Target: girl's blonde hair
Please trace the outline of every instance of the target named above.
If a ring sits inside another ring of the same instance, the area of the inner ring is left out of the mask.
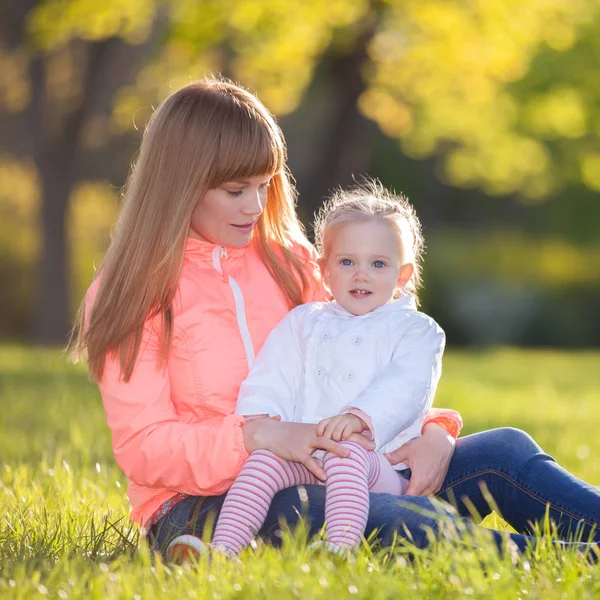
[[[295,211],[295,193],[287,173],[285,144],[282,132],[269,112],[255,96],[231,82],[221,79],[210,79],[189,84],[172,94],[156,109],[146,127],[137,161],[132,168],[123,192],[124,202],[109,249],[98,272],[100,279],[96,297],[89,315],[84,314],[85,299],[75,321],[73,359],[87,358],[91,379],[102,379],[107,353],[114,353],[120,360],[122,376],[126,382],[131,376],[139,349],[146,320],[159,316],[161,360],[166,361],[170,349],[173,327],[172,305],[178,284],[193,210],[205,193],[228,181],[273,173],[264,212],[258,221],[253,240],[265,264],[282,289],[291,307],[302,303],[311,285],[302,261],[289,249],[293,242],[310,247]]]
[[[389,221],[398,235],[401,243],[403,264],[412,263],[414,268],[413,275],[404,289],[418,300],[417,293],[422,284],[422,264],[424,249],[424,241],[420,222],[414,209],[405,196],[393,193],[387,189],[377,180],[366,180],[353,188],[336,190],[331,198],[324,203],[316,217],[314,226],[317,251],[322,258],[326,259],[331,236],[339,228],[349,223],[378,219]]]

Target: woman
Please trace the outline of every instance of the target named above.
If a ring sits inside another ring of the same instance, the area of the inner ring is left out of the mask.
[[[207,514],[219,510],[225,494],[250,452],[267,449],[283,459],[301,462],[321,480],[324,475],[321,465],[310,454],[319,448],[344,456],[346,451],[334,441],[316,436],[316,425],[288,423],[266,418],[248,420],[233,414],[239,387],[268,333],[294,305],[325,297],[312,251],[295,214],[292,189],[286,173],[284,140],[273,118],[253,95],[226,81],[193,82],[170,96],[155,112],[145,132],[138,160],[131,172],[115,237],[80,310],[76,356],[87,358],[91,375],[98,383],[112,437],[115,459],[129,479],[128,495],[132,506],[131,518],[145,527],[154,546],[162,552],[180,535],[202,532]],[[580,527],[585,536],[600,519],[600,493],[558,467],[527,435],[512,429],[486,432],[454,442],[461,419],[449,410],[427,415],[421,437],[401,446],[390,458],[391,463],[404,462],[412,468],[411,484],[401,506],[393,496],[372,494],[366,533],[378,528],[383,543],[389,543],[395,531],[409,530],[416,544],[425,545],[427,527],[438,528],[438,516],[446,512],[424,494],[457,499],[460,514],[467,514],[465,495],[483,516],[490,511],[478,483],[486,483],[507,520],[519,531],[530,534],[530,522],[542,520],[548,502],[563,539]],[[271,536],[282,517],[293,524],[302,505],[295,487],[277,494],[260,534]],[[314,531],[323,524],[323,487],[308,486],[308,517]],[[519,548],[529,543],[525,535],[512,535]],[[353,440],[371,449],[372,443],[358,433]]]

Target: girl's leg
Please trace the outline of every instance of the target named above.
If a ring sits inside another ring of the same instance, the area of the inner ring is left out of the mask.
[[[486,516],[492,509],[488,501],[491,496],[502,516],[519,532],[530,533],[534,532],[533,524],[543,522],[547,511],[551,520],[556,524],[558,535],[562,541],[578,535],[584,540],[600,541],[600,490],[573,476],[542,450],[528,434],[514,428],[500,428],[459,438],[447,476],[438,497],[448,501],[455,505],[461,515],[470,515],[472,506],[480,516]]]
[[[381,493],[390,494],[396,496],[400,496],[404,495],[409,485],[409,481],[398,473],[391,465],[384,455],[378,452],[376,455],[379,462],[380,468],[378,479],[369,488],[371,493]]]
[[[354,442],[342,442],[339,444],[350,450],[350,455],[345,459],[326,451],[323,461],[323,466],[328,478],[325,483],[326,491],[325,516],[327,538],[328,542],[339,548],[352,549],[359,545],[365,530],[369,508],[369,488],[379,479],[380,469],[380,463],[375,452],[366,450]]]
[[[213,547],[224,551],[229,554],[237,554],[247,546],[262,526],[273,498],[278,491],[291,486],[318,482],[317,478],[302,464],[283,460],[267,450],[257,450],[250,455],[227,495],[221,510],[213,538]]]
[[[359,545],[367,523],[369,508],[369,490],[375,489],[390,494],[400,495],[406,490],[402,482],[407,482],[396,473],[383,455],[367,450],[354,442],[340,442],[351,451],[349,458],[341,458],[331,453],[325,453],[323,465],[327,475],[325,513],[326,530],[328,542],[339,548],[350,549]]]

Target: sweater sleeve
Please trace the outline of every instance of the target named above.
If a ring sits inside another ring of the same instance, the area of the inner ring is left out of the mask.
[[[302,367],[302,360],[300,344],[301,332],[297,316],[304,308],[298,307],[288,313],[269,335],[259,353],[249,374],[241,385],[235,413],[239,415],[267,414],[271,416],[281,416],[282,421],[293,421],[301,387]]]
[[[365,412],[371,419],[371,425],[377,449],[382,447],[430,410],[441,373],[441,364],[445,341],[445,335],[439,326],[430,318],[417,312],[414,319],[403,334],[394,352],[392,361],[387,367],[346,409],[356,408]]]
[[[142,486],[167,489],[192,495],[217,495],[227,490],[239,472],[247,456],[244,444],[242,428],[245,419],[238,415],[211,418],[199,423],[186,423],[180,419],[173,405],[167,369],[158,366],[158,337],[150,328],[146,327],[132,376],[127,383],[121,379],[119,362],[114,358],[108,358],[102,378],[99,385],[108,425],[112,433],[112,445],[116,461],[130,481]]]

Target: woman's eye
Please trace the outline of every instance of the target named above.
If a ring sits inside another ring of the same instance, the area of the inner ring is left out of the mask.
[[[386,265],[383,261],[379,260],[377,260],[372,263],[373,267],[378,268],[384,268]]]
[[[233,197],[238,197],[242,195],[243,194],[243,190],[226,190],[228,194],[229,195]]]
[[[352,266],[352,262],[351,259],[341,259],[340,262],[341,265],[346,266]]]

